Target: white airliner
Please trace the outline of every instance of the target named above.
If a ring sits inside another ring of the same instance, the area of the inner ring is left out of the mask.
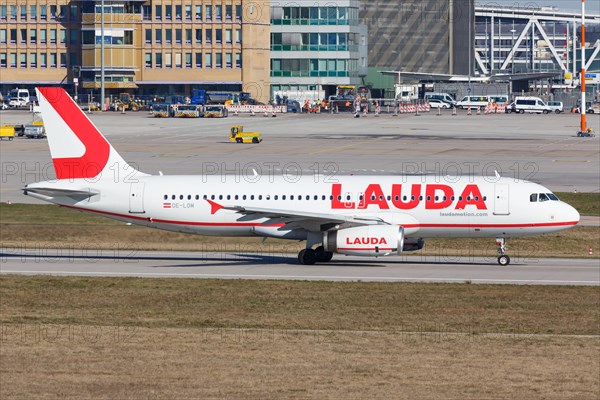
[[[535,183],[507,178],[462,176],[443,179],[437,176],[338,176],[335,182],[317,181],[311,176],[291,182],[283,177],[256,177],[252,180],[225,179],[221,176],[176,176],[150,175],[137,171],[121,157],[62,88],[37,88],[38,96],[57,179],[26,185],[24,194],[69,208],[139,225],[172,231],[214,236],[242,236],[306,240],[306,248],[297,255],[301,265],[330,261],[334,253],[374,257],[391,255],[422,249],[426,237],[472,237],[495,238],[499,253],[498,264],[509,265],[510,259],[506,254],[505,242],[507,238],[553,233],[575,226],[580,218],[577,210],[560,200],[546,188]]]

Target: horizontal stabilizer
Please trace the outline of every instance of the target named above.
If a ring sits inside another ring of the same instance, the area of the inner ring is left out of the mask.
[[[99,191],[86,190],[68,189],[61,188],[39,187],[29,188],[27,187],[22,189],[25,195],[31,193],[38,194],[43,196],[52,197],[90,197],[94,195],[99,194]]]

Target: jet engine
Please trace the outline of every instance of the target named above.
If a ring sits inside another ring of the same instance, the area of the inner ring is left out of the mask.
[[[349,255],[374,257],[398,254],[402,252],[404,245],[404,231],[403,227],[391,225],[372,225],[341,229],[336,231],[332,231],[324,232],[323,242],[325,251]]]

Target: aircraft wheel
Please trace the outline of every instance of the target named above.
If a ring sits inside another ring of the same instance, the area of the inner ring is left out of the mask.
[[[258,139],[259,138],[256,137],[252,138],[252,143],[259,143]]]
[[[243,140],[241,138],[237,138],[236,141],[238,143],[243,143]]]
[[[510,257],[506,255],[503,255],[498,257],[498,264],[502,266],[508,266],[510,263]]]
[[[325,251],[323,246],[320,246],[315,249],[315,253],[317,261],[318,262],[325,262],[323,263],[330,262],[333,257],[333,253]]]
[[[298,256],[298,260],[300,264],[305,265],[314,265],[316,262],[316,255],[314,250],[310,249],[304,249],[299,252]]]

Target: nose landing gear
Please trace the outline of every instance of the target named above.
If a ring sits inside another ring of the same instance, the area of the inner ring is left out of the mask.
[[[506,239],[504,238],[498,238],[496,239],[496,243],[498,246],[498,251],[499,255],[497,261],[498,259],[498,264],[502,266],[506,266],[510,264],[510,258],[506,253]]]

